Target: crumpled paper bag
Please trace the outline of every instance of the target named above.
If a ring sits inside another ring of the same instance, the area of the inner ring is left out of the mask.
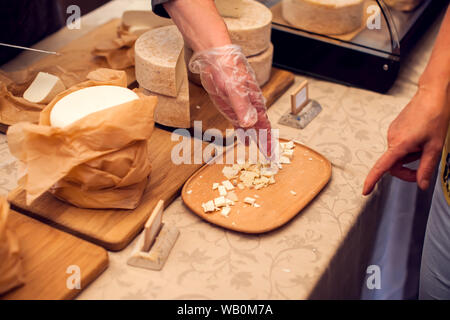
[[[147,144],[154,127],[153,113],[158,98],[137,93],[140,99],[91,114],[64,128],[50,127],[50,113],[55,103],[68,94],[82,88],[100,85],[118,85],[126,87],[126,72],[107,69],[99,69],[87,75],[89,80],[74,86],[56,96],[40,114],[39,124],[21,123],[11,126],[8,131],[8,143],[11,153],[23,163],[26,172],[19,180],[19,184],[26,192],[26,200],[29,205],[47,190],[60,199],[82,208],[110,208],[133,209],[137,207],[147,184],[148,177],[151,171]]]
[[[134,46],[137,36],[131,33],[126,30],[120,25],[117,30],[117,37],[116,39],[101,41],[95,48],[91,53],[95,56],[100,56],[105,58],[109,66],[114,69],[125,69],[131,67],[135,65],[134,56]]]
[[[0,295],[5,293],[23,284],[24,280],[23,269],[18,240],[15,234],[11,230],[7,228],[7,221],[9,213],[9,205],[5,198],[1,196],[0,201]]]
[[[65,69],[59,66],[51,66],[39,70],[30,69],[26,69],[19,71],[6,73],[0,70],[0,123],[10,125],[24,121],[35,123],[39,122],[39,113],[45,108],[45,104],[31,103],[23,98],[23,94],[35,78],[39,71],[46,72],[58,76],[67,88],[84,80],[84,77],[82,78],[75,73],[66,71]]]

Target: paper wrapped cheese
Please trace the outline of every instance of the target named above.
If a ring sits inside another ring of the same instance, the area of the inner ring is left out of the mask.
[[[0,197],[0,295],[5,293],[23,284],[24,282],[23,270],[18,239],[12,230],[8,229],[9,204],[4,197]]]
[[[8,142],[11,153],[22,162],[26,169],[25,174],[19,180],[19,184],[26,192],[26,200],[29,205],[47,190],[60,199],[82,208],[110,208],[133,209],[138,205],[146,186],[151,169],[149,160],[147,143],[154,128],[153,114],[157,101],[156,97],[130,92],[126,87],[126,72],[101,69],[88,75],[89,80],[74,86],[58,95],[41,113],[38,125],[27,123],[20,123],[10,127],[8,131]],[[83,109],[84,104],[91,105],[93,113],[86,113],[81,119],[79,108]],[[65,108],[71,116],[72,121],[65,116],[60,116],[60,111]],[[93,106],[94,102],[109,104],[108,109],[101,106]],[[106,92],[104,86],[119,86],[117,90],[111,87]],[[82,98],[80,92],[88,89],[86,96]],[[111,106],[111,100],[117,101],[117,105]],[[97,97],[98,93],[103,97],[103,101]],[[53,115],[51,111],[58,106]]]
[[[297,28],[321,34],[332,35],[345,34],[353,31],[357,29],[362,25],[364,12],[364,0],[282,0],[282,15],[285,20]]]

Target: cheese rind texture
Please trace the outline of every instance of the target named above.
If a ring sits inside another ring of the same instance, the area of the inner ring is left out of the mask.
[[[147,95],[156,96],[158,99],[157,105],[155,109],[154,118],[155,122],[167,126],[181,128],[188,128],[191,126],[190,119],[189,85],[189,84],[187,77],[183,82],[178,95],[176,98],[154,93],[143,88],[141,88],[142,92]]]
[[[248,57],[259,54],[267,49],[270,44],[272,13],[265,5],[253,0],[242,0],[240,9],[241,13],[239,18],[225,17],[224,20],[227,26],[231,39],[232,43],[238,45],[242,48],[244,55]]]
[[[242,14],[242,6],[241,4],[242,0],[215,0],[215,4],[217,9],[219,13],[222,17],[226,17],[239,18]]]
[[[135,44],[135,59],[136,79],[140,86],[152,92],[169,96],[176,97],[183,81],[185,66],[183,51],[184,43],[182,36],[176,26],[167,26],[148,31],[139,37]]]
[[[282,15],[285,20],[292,25],[297,28],[317,33],[331,35],[345,34],[353,31],[361,27],[364,15],[364,0],[282,0]]]
[[[24,93],[23,96],[24,99],[32,103],[37,103],[44,104],[48,103],[58,94],[66,89],[63,83],[60,78],[51,74],[43,72],[39,72],[38,74],[31,84]]]
[[[139,96],[131,90],[126,88],[117,86],[103,85],[84,88],[76,91],[60,99],[53,107],[50,114],[50,121],[52,126],[63,128],[93,113],[135,100],[139,99]]]

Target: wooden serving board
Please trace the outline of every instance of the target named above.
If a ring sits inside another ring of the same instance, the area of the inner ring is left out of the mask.
[[[220,183],[228,179],[222,174],[223,164],[208,164],[198,171],[187,181],[182,190],[182,198],[185,204],[196,214],[209,222],[231,230],[253,234],[263,233],[278,228],[292,219],[310,202],[315,198],[328,182],[331,177],[331,165],[329,161],[317,152],[303,145],[296,143],[292,164],[284,165],[275,177],[276,183],[260,190],[248,189],[241,190],[236,187],[234,191],[240,200],[232,207],[228,217],[221,215],[219,211],[212,213],[204,213],[201,204],[219,197],[218,190],[212,190],[212,185],[216,182]],[[255,198],[259,208],[253,207],[243,202],[244,197]],[[236,152],[236,147],[232,147],[226,152]],[[290,192],[294,191],[296,195]]]
[[[156,127],[149,141],[150,158],[152,166],[152,170],[149,183],[139,206],[133,210],[106,210],[80,209],[57,199],[49,193],[45,193],[30,206],[26,205],[25,198],[25,191],[19,188],[15,189],[9,194],[8,199],[14,208],[37,219],[99,245],[109,250],[116,251],[123,249],[142,229],[148,217],[159,200],[163,200],[167,207],[178,194],[185,181],[197,170],[201,168],[202,164],[186,164],[176,165],[171,160],[172,147],[179,143],[179,141],[171,141],[171,132]]]
[[[25,284],[3,295],[0,299],[20,300],[25,299],[49,299],[53,300],[72,299],[77,295],[102,273],[108,267],[108,253],[102,248],[63,232],[50,227],[38,221],[11,210],[8,219],[8,223],[18,236],[25,275]],[[68,267],[73,265],[80,267],[81,289],[69,289],[66,284],[68,278],[74,273],[67,273]]]
[[[222,114],[217,111],[205,90],[201,87],[191,82],[190,83],[189,91],[190,97],[190,110],[192,126],[194,121],[202,120],[202,131],[212,128],[220,130],[225,138],[225,130],[233,128],[231,124]],[[293,73],[276,68],[272,68],[271,76],[269,80],[261,89],[266,101],[266,107],[270,108],[273,104],[281,95],[287,91],[290,86],[294,83],[295,78]]]

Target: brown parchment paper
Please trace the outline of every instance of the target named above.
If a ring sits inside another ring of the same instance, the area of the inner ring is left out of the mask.
[[[9,205],[4,197],[0,197],[0,295],[9,291],[23,284],[24,280],[23,270],[18,239],[14,233],[8,228],[7,223],[9,212]]]
[[[147,142],[151,135],[154,127],[153,114],[157,101],[156,97],[142,95],[138,92],[140,99],[91,114],[64,128],[50,127],[50,113],[55,103],[65,96],[79,89],[99,85],[115,85],[126,86],[126,73],[122,71],[100,69],[89,73],[87,81],[74,86],[56,96],[40,114],[39,124],[21,123],[11,126],[8,131],[8,143],[11,153],[23,163],[25,169],[24,174],[19,180],[19,185],[25,188],[27,203],[30,204],[47,190],[58,198],[79,207],[88,208],[110,208],[133,209],[138,205],[151,171],[151,165],[149,161]]]
[[[37,75],[39,71],[46,72],[59,77],[67,88],[86,79],[78,74],[65,70],[62,66],[55,65],[37,70],[30,68],[19,71],[6,73],[0,70],[0,123],[10,125],[24,121],[35,123],[39,122],[39,113],[45,108],[46,104],[31,103],[23,98],[23,94],[30,85]]]
[[[95,56],[105,57],[106,60],[109,66],[114,69],[123,69],[134,66],[134,44],[137,39],[137,36],[124,29],[122,25],[119,25],[117,31],[117,38],[105,40],[100,42],[94,49],[91,53]]]

